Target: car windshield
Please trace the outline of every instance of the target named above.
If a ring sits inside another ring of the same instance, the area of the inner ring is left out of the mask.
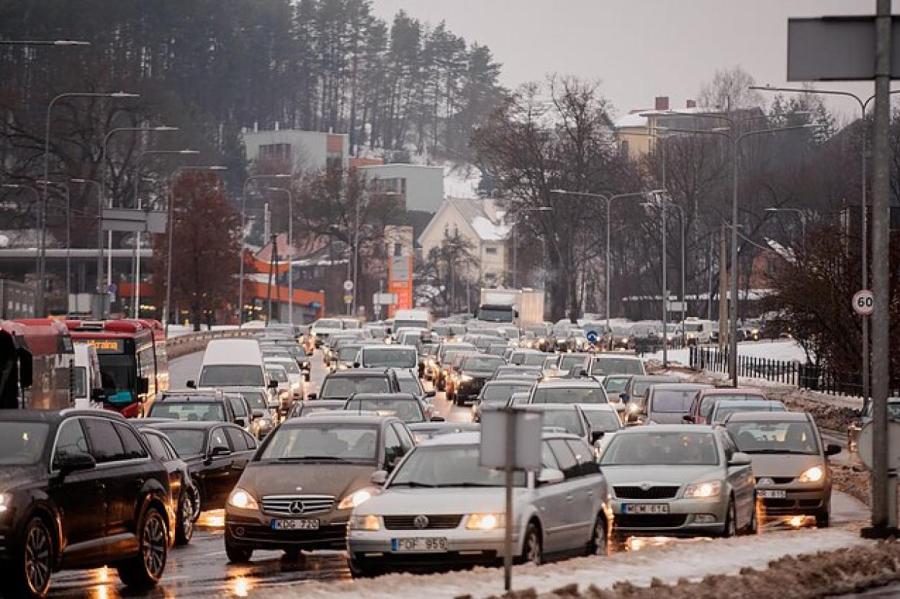
[[[513,322],[513,308],[511,307],[481,307],[478,311],[478,319],[487,322]]]
[[[502,471],[480,466],[480,445],[450,446],[440,446],[425,446],[416,448],[398,469],[389,486],[394,487],[504,487],[506,474]],[[526,478],[524,472],[515,471],[513,482],[515,486],[524,487]]]
[[[490,384],[485,386],[482,393],[482,403],[500,403],[505,404],[514,392],[527,392],[531,388],[531,384],[517,384],[506,383],[502,384]]]
[[[300,460],[338,462],[361,462],[372,463],[376,461],[378,450],[378,430],[370,426],[349,426],[329,424],[320,425],[306,424],[302,426],[282,426],[273,433],[273,438],[267,443],[259,459],[264,460],[287,461]]]
[[[262,392],[252,391],[241,391],[240,393],[249,404],[252,409],[260,409],[264,410],[268,408],[265,396]]]
[[[560,360],[559,369],[562,371],[568,371],[577,366],[583,366],[586,360],[585,356],[568,354],[570,355],[563,355]]]
[[[359,351],[359,346],[345,346],[340,349],[338,353],[338,359],[342,361],[347,362],[354,361]]]
[[[267,374],[271,380],[273,380],[279,383],[284,383],[288,382],[287,374],[285,370],[281,368],[267,368]]]
[[[608,394],[618,394],[624,391],[629,381],[629,377],[607,377],[604,381],[605,388]]]
[[[524,359],[521,363],[522,365],[531,366],[542,366],[544,362],[546,356],[542,353],[528,353],[524,355]]]
[[[758,402],[747,402],[731,403],[727,405],[718,405],[713,415],[713,423],[724,423],[730,415],[735,413],[756,412],[782,412],[786,411],[784,405],[778,401],[768,401],[764,403]]]
[[[326,379],[322,386],[321,397],[324,399],[345,399],[355,393],[384,393],[390,391],[387,378],[382,375],[368,377],[362,376],[331,378]]]
[[[697,393],[697,389],[657,389],[654,390],[650,407],[650,412],[667,413],[679,413],[686,414],[689,410],[691,404]]]
[[[163,431],[172,443],[178,453],[179,456],[186,457],[200,455],[203,453],[205,437],[205,433],[203,430],[189,429],[172,429],[168,428]]]
[[[49,432],[49,424],[42,422],[12,421],[0,422],[0,465],[13,466],[24,466],[37,464],[41,458]]]
[[[586,403],[590,404],[607,403],[607,399],[603,389],[599,387],[542,387],[538,386],[535,390],[532,403],[572,404],[579,403]]]
[[[666,381],[661,381],[650,379],[643,379],[634,381],[632,388],[633,395],[643,397],[647,395],[647,392],[650,387],[655,384],[659,384]]]
[[[602,466],[643,465],[700,465],[713,466],[719,463],[718,453],[713,433],[672,432],[653,432],[649,431],[630,434],[617,434],[605,451],[601,462]]]
[[[323,319],[316,322],[314,326],[317,329],[343,329],[342,321],[335,319]]]
[[[728,423],[726,427],[734,439],[740,451],[750,454],[766,453],[815,455],[819,453],[817,438],[812,427],[808,422],[788,421],[767,421],[745,421]]]
[[[591,369],[591,375],[644,374],[641,359],[612,357],[598,357],[594,359]]]
[[[476,349],[474,345],[468,344],[454,344],[443,346],[439,351],[439,358],[443,361],[447,360],[448,356],[451,352],[468,351],[475,351]]]
[[[263,373],[259,366],[251,365],[224,364],[203,366],[199,381],[199,387],[212,387],[235,386],[264,386]]]
[[[149,416],[155,418],[166,418],[185,421],[226,421],[225,412],[223,404],[218,402],[207,402],[197,401],[183,402],[169,400],[154,403],[151,407]]]
[[[414,399],[390,398],[353,398],[347,402],[345,409],[355,411],[371,411],[383,416],[395,416],[408,423],[424,422],[425,418],[420,405],[418,401]]]
[[[109,354],[103,353],[98,355],[100,367],[102,387],[107,393],[108,401],[115,404],[130,403],[134,400],[133,394],[136,387],[137,368],[134,355],[122,354]]]
[[[461,364],[461,370],[482,371],[488,371],[493,372],[496,368],[505,364],[505,362],[502,358],[493,356],[471,356],[464,359]]]
[[[582,421],[579,417],[578,412],[574,409],[567,409],[542,410],[543,418],[542,426],[545,428],[560,428],[570,433],[580,436],[585,434]]]
[[[621,423],[617,414],[606,410],[585,410],[584,412],[593,431],[613,432],[621,429]]]
[[[363,367],[417,368],[418,363],[418,356],[415,349],[381,349],[365,348],[362,350],[361,361]]]

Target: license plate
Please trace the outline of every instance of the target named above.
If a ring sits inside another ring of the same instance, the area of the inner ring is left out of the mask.
[[[271,521],[271,528],[274,530],[319,530],[319,520],[315,519],[277,519]]]
[[[436,553],[447,552],[447,539],[442,537],[412,537],[410,538],[395,538],[391,540],[391,550],[395,553]]]
[[[757,493],[758,497],[763,498],[775,499],[780,498],[786,498],[786,490],[758,490]]]
[[[626,514],[669,514],[670,509],[668,504],[623,504],[623,512]]]

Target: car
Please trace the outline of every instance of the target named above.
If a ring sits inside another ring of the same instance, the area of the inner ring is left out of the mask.
[[[765,394],[760,390],[749,388],[714,388],[712,389],[703,389],[699,391],[692,402],[689,412],[683,418],[684,423],[705,424],[710,423],[710,417],[716,401],[728,399],[741,400],[767,400]]]
[[[250,408],[252,417],[250,422],[249,431],[259,439],[264,438],[274,427],[278,421],[278,409],[268,407],[267,395],[263,389],[251,387],[226,387],[228,395],[238,394],[244,398]]]
[[[328,374],[323,381],[319,394],[311,393],[307,394],[308,399],[346,399],[355,393],[393,393],[401,391],[395,372],[390,369],[366,369],[360,368],[351,370],[332,373]]]
[[[696,383],[663,383],[653,385],[648,389],[646,404],[646,414],[645,423],[650,424],[682,424],[684,415],[688,413],[692,402],[698,392],[704,389],[713,389],[712,385]]]
[[[331,371],[344,370],[352,369],[357,362],[357,358],[360,350],[364,345],[364,341],[355,341],[348,343],[342,344],[339,349],[333,352],[331,363]]]
[[[560,356],[557,368],[560,375],[564,375],[570,372],[575,368],[584,369],[589,372],[589,366],[591,355],[586,353],[562,353]]]
[[[294,558],[304,549],[346,549],[348,523],[352,510],[359,507],[379,492],[378,484],[371,482],[373,473],[391,471],[414,446],[412,435],[401,420],[391,417],[364,415],[321,416],[287,420],[267,438],[229,496],[225,513],[225,552],[231,563],[247,563],[256,549],[282,550]]]
[[[505,473],[480,465],[480,433],[469,432],[443,435],[418,445],[387,479],[382,492],[357,507],[350,521],[347,543],[351,572],[356,576],[371,576],[387,571],[439,566],[455,568],[479,564],[496,566],[504,557]],[[611,523],[605,479],[594,460],[592,450],[582,439],[562,433],[545,433],[541,438],[542,468],[536,476],[517,471],[512,480],[517,490],[514,494],[513,555],[517,561],[540,564],[547,554],[569,552],[605,555]]]
[[[592,379],[581,380],[577,379],[551,379],[553,380],[539,382],[532,388],[529,400],[529,404],[609,404],[608,399],[605,391],[601,385]]]
[[[430,410],[432,399],[437,395],[434,390],[425,390],[420,379],[413,370],[400,368],[394,370],[399,386],[400,392],[412,394],[422,401]]]
[[[635,375],[640,376],[646,374],[644,362],[641,358],[635,355],[622,352],[607,352],[591,355],[588,371],[592,376]]]
[[[290,392],[294,400],[302,399],[306,377],[294,357],[289,354],[285,356],[278,356],[264,357],[264,361],[267,367],[271,365],[279,365],[283,367],[286,372],[288,380]]]
[[[589,422],[579,404],[533,404],[529,403],[522,406],[525,410],[542,413],[543,419],[543,428],[548,429],[560,430],[578,437],[589,443],[592,442]]]
[[[234,423],[237,419],[232,403],[220,389],[189,389],[187,390],[169,390],[164,392],[154,401],[149,410],[147,416],[151,418],[166,418],[175,420],[194,421],[213,421]]]
[[[625,418],[626,422],[639,422],[646,414],[646,404],[647,394],[653,384],[679,383],[682,379],[673,376],[653,375],[632,375],[624,389],[619,395],[620,402],[625,405]]]
[[[858,412],[858,416],[848,425],[848,447],[849,451],[857,451],[859,434],[864,426],[872,421],[873,402],[870,400],[866,400],[862,409]],[[887,416],[889,421],[896,421],[900,420],[900,397],[895,396],[888,398],[887,405]]]
[[[195,522],[199,518],[201,504],[199,491],[193,481],[190,472],[188,464],[180,458],[176,450],[166,435],[162,432],[146,426],[141,426],[141,419],[132,421],[138,429],[151,455],[162,463],[168,472],[172,501],[176,508],[175,539],[176,545],[185,545],[189,543],[193,535]]]
[[[311,323],[309,335],[314,343],[314,347],[318,348],[328,341],[333,334],[341,332],[345,329],[344,323],[341,319],[335,318],[324,318]]]
[[[463,432],[480,431],[480,424],[473,422],[424,422],[422,423],[414,423],[408,424],[408,428],[413,435],[417,445],[429,439],[442,435]]]
[[[201,369],[196,383],[192,380],[187,381],[186,387],[219,388],[233,386],[277,387],[267,378],[260,346],[256,339],[240,338],[212,339],[205,348]]]
[[[523,366],[505,365],[497,368],[491,377],[491,380],[520,379],[527,380],[534,382],[541,380],[544,376],[541,367],[529,366]]]
[[[473,407],[473,420],[476,422],[480,421],[480,417],[482,410],[489,406],[505,406],[513,394],[517,392],[522,392],[529,393],[533,385],[533,382],[523,379],[503,379],[501,380],[490,380],[485,383],[480,392]]]
[[[464,405],[472,401],[477,397],[485,383],[494,373],[496,369],[506,365],[501,357],[484,354],[469,354],[462,357],[458,366],[448,381],[447,390],[447,399],[459,405]]]
[[[604,376],[602,384],[606,390],[611,402],[619,402],[619,396],[624,390],[630,379],[634,375],[628,374],[618,374],[616,375],[602,375]]]
[[[746,412],[783,412],[787,411],[786,407],[781,401],[773,400],[739,400],[723,399],[715,402],[710,419],[711,424],[721,424],[727,421],[732,414]]]
[[[295,394],[288,376],[287,371],[283,365],[266,363],[265,370],[269,381],[276,384],[277,396],[279,400],[279,413],[284,414],[289,410],[291,405],[295,399],[302,399],[302,389]]]
[[[758,498],[764,517],[814,515],[818,528],[824,528],[830,525],[832,477],[827,458],[840,452],[841,446],[833,444],[824,444],[814,419],[810,414],[802,412],[745,412],[730,415],[725,425],[740,451],[751,457]]]
[[[588,404],[578,404],[587,420],[590,427],[590,438],[592,442],[596,447],[597,442],[602,440],[607,441],[623,427],[619,414],[613,406],[609,404],[599,403],[592,403]]]
[[[478,349],[453,349],[447,352],[441,362],[440,371],[436,383],[437,390],[446,391],[450,377],[454,374],[455,370],[465,355],[479,354]]]
[[[560,374],[558,366],[560,354],[552,354],[550,355],[546,355],[541,366],[544,377],[549,378],[557,376]]]
[[[443,341],[438,346],[432,368],[432,373],[431,377],[438,391],[443,391],[446,373],[447,354],[452,351],[462,351],[477,352],[475,346],[469,343],[464,343],[453,341]]]
[[[488,346],[484,353],[491,355],[497,356],[502,358],[508,347],[507,344],[496,343]]]
[[[514,392],[509,398],[505,407],[523,406],[528,403],[530,396],[530,389],[529,391],[519,392]],[[481,417],[479,413],[479,421]]]
[[[416,347],[411,345],[366,345],[360,349],[355,366],[363,368],[398,368],[418,370],[418,353]]]
[[[229,423],[205,422],[171,422],[154,422],[146,425],[164,433],[169,439],[181,459],[187,463],[192,478],[199,492],[201,509],[205,510],[222,509],[229,493],[237,481],[243,469],[252,457],[257,447],[257,440],[241,428]]]
[[[170,545],[174,542],[176,520],[167,468],[151,454],[136,429],[123,417],[110,411],[65,409],[60,411],[4,410],[0,414],[0,463],[3,467],[0,495],[0,569],[4,572],[3,594],[14,598],[39,598],[48,595],[52,571],[92,568],[108,565],[117,569],[121,582],[137,590],[155,586],[164,573]]]
[[[627,428],[616,433],[603,452],[600,465],[610,484],[617,542],[622,542],[627,536],[733,536],[739,532],[754,533],[757,529],[755,486],[751,457],[737,449],[731,436],[723,427],[683,425],[655,425]]]
[[[528,366],[542,366],[546,357],[546,354],[540,351],[531,349],[520,349],[513,352],[509,360],[509,364],[519,366],[523,365]]]
[[[407,424],[430,421],[443,421],[442,417],[436,415],[430,416],[430,412],[419,398],[411,394],[399,392],[395,393],[357,393],[348,398],[345,403],[344,410],[364,412],[373,412],[381,415],[398,417]]]
[[[335,400],[319,399],[314,400],[305,400],[300,402],[296,402],[286,418],[295,418],[308,416],[315,413],[327,412],[339,410],[343,410],[346,400],[339,399]]]

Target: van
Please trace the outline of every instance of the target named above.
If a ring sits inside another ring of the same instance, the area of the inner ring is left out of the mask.
[[[393,325],[392,329],[394,333],[398,332],[401,328],[413,328],[426,329],[430,330],[431,324],[431,315],[429,310],[425,309],[400,309],[395,312],[393,320]]]
[[[692,345],[709,344],[712,340],[714,329],[714,325],[713,321],[691,317],[684,319],[682,326],[686,336],[687,344]]]
[[[95,347],[88,343],[73,343],[74,352],[73,391],[74,407],[78,409],[97,408],[102,408],[102,402],[94,404],[91,397],[95,390],[102,389],[102,385],[99,361]]]
[[[217,388],[236,386],[246,386],[263,387],[268,386],[261,349],[257,339],[217,339],[209,342],[204,354],[198,382],[190,381],[188,386],[210,387]]]

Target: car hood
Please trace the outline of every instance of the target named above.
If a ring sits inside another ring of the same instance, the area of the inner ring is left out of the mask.
[[[45,472],[44,468],[39,466],[4,466],[0,471],[0,492],[14,489],[17,487],[40,480]]]
[[[327,462],[279,464],[252,462],[247,466],[237,485],[257,497],[298,494],[307,495],[325,495],[334,496],[338,501],[346,495],[370,484],[371,474],[378,468],[373,464],[366,465],[352,464],[336,464]]]
[[[464,487],[432,488],[413,488],[397,487],[388,489],[357,507],[355,513],[359,515],[375,514],[380,515],[438,514],[483,513],[497,513],[505,511],[505,492],[503,487],[480,488]],[[514,491],[514,500],[520,500],[529,492],[526,488],[517,487]]]
[[[661,466],[657,465],[651,466],[600,466],[610,486],[646,483],[655,484],[678,485],[686,484],[703,480],[722,479],[724,475],[721,468],[717,466],[681,466],[669,465]]]
[[[749,454],[752,460],[753,473],[755,477],[798,477],[805,471],[814,466],[824,467],[824,459],[818,455],[774,454]]]
[[[654,424],[684,424],[683,418],[685,414],[680,412],[675,413],[661,412],[652,412],[649,418]]]

